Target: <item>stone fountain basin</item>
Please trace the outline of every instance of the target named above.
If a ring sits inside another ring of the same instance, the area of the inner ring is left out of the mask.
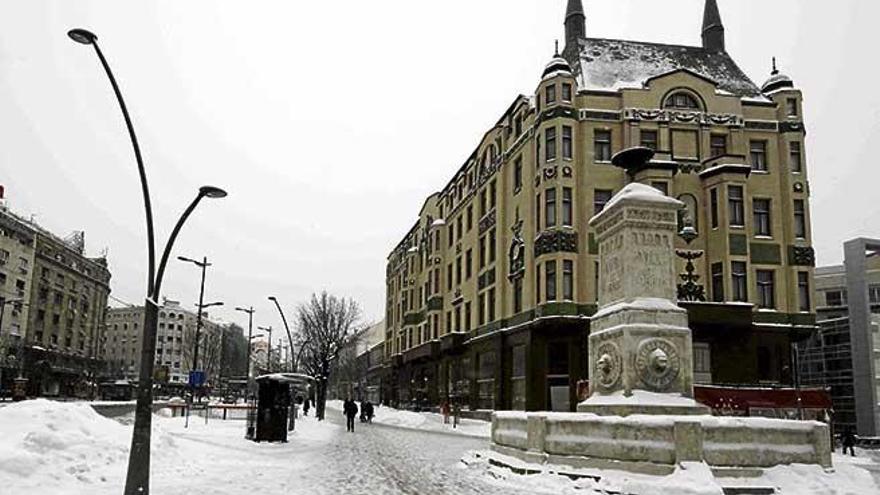
[[[719,474],[753,476],[760,475],[762,469],[785,464],[814,464],[831,467],[830,431],[825,423],[813,421],[796,421],[749,417],[719,417],[708,415],[660,415],[602,416],[590,413],[514,412],[495,412],[492,419],[492,450],[530,463],[568,466],[573,468],[620,469],[659,475],[670,474],[679,462],[705,462]]]

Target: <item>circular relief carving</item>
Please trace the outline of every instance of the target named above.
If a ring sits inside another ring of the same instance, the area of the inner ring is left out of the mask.
[[[644,340],[639,344],[636,357],[636,369],[642,382],[655,391],[665,391],[675,380],[678,376],[681,364],[679,354],[674,344],[665,339],[655,338]]]
[[[622,373],[622,358],[617,345],[611,342],[602,343],[597,349],[596,354],[598,358],[595,364],[594,376],[596,377],[596,383],[602,388],[607,390],[613,388],[619,380]]]

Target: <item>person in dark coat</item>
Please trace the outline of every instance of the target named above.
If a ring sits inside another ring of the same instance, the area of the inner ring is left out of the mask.
[[[358,408],[354,401],[350,398],[347,398],[343,405],[343,412],[346,417],[346,421],[347,431],[354,432],[354,422],[356,416],[358,412]]]
[[[849,448],[851,456],[855,457],[854,448],[856,438],[852,430],[853,429],[847,429],[842,438],[843,451],[844,456]]]
[[[374,407],[372,403],[367,399],[362,405],[364,415],[367,423],[371,423],[374,413]]]
[[[308,416],[308,414],[310,407],[310,400],[308,396],[306,396],[303,402],[303,406],[304,416]]]

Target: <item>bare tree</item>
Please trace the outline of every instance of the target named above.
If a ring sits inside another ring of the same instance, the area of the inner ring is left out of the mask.
[[[361,317],[361,311],[357,302],[351,299],[340,298],[323,291],[320,295],[313,294],[309,302],[301,305],[297,309],[297,322],[302,349],[302,365],[305,371],[316,378],[316,417],[323,420],[327,393],[327,388],[333,365],[354,333]]]
[[[219,376],[219,372],[222,354],[221,329],[206,325],[199,331],[199,370],[205,371],[207,377],[213,384],[217,385],[216,381]],[[196,330],[195,325],[187,325],[184,330],[182,352],[182,365],[183,369],[188,370],[194,369],[193,364],[196,334]]]

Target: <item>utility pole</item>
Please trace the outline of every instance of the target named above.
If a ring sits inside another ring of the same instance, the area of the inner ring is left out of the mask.
[[[243,312],[248,314],[248,336],[247,345],[246,368],[246,379],[248,392],[251,388],[251,368],[250,364],[251,360],[251,348],[250,348],[252,337],[254,308],[252,306],[248,308],[238,307],[234,308],[237,311]]]
[[[267,360],[267,369],[270,374],[272,371],[271,357],[272,353],[272,327],[270,326],[268,327],[258,327],[259,330],[264,331],[268,333]]]

